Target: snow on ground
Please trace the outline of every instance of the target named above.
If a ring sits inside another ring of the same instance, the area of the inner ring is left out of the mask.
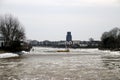
[[[19,55],[18,54],[10,53],[2,53],[1,55],[0,53],[0,58],[8,58],[15,57],[19,57]]]
[[[19,55],[21,55],[29,53],[30,52],[22,51],[21,52],[15,53],[2,53],[0,54],[0,58],[8,58],[15,57],[19,57]]]
[[[21,50],[21,54],[25,54],[30,52],[22,51]]]

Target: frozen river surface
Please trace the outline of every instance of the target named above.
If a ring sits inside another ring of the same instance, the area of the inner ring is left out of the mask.
[[[66,53],[64,53],[56,52],[57,48],[42,48],[37,47],[33,49],[35,50],[16,58],[2,59],[0,59],[0,80],[120,80],[120,52],[101,51],[96,49],[71,49],[70,52]]]

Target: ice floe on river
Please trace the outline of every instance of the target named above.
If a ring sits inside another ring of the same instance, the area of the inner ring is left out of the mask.
[[[1,55],[0,53],[0,58],[8,58],[15,57],[19,57],[19,55],[18,54],[10,53],[2,53]]]
[[[29,52],[23,51],[16,53],[2,53],[0,54],[0,58],[10,58],[15,57],[19,57],[19,55],[27,54]]]

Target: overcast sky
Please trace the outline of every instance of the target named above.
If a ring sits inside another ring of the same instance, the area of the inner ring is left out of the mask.
[[[73,40],[87,40],[91,37],[97,40],[99,40],[103,32],[108,31],[113,28],[115,27],[119,27],[120,29],[120,1],[118,0],[0,0],[0,15],[9,14],[11,14],[19,19],[19,20],[24,26],[26,31],[26,35],[28,39],[37,40],[41,41],[42,40],[65,40],[67,31],[71,31],[72,32]]]

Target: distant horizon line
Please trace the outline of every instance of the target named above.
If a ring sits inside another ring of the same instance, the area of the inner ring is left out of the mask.
[[[65,40],[39,40],[31,39],[27,39],[30,41],[41,41],[39,42],[44,41],[67,41]],[[74,41],[91,41],[89,40],[71,40]],[[96,40],[96,39],[93,41],[99,41],[101,40]]]

